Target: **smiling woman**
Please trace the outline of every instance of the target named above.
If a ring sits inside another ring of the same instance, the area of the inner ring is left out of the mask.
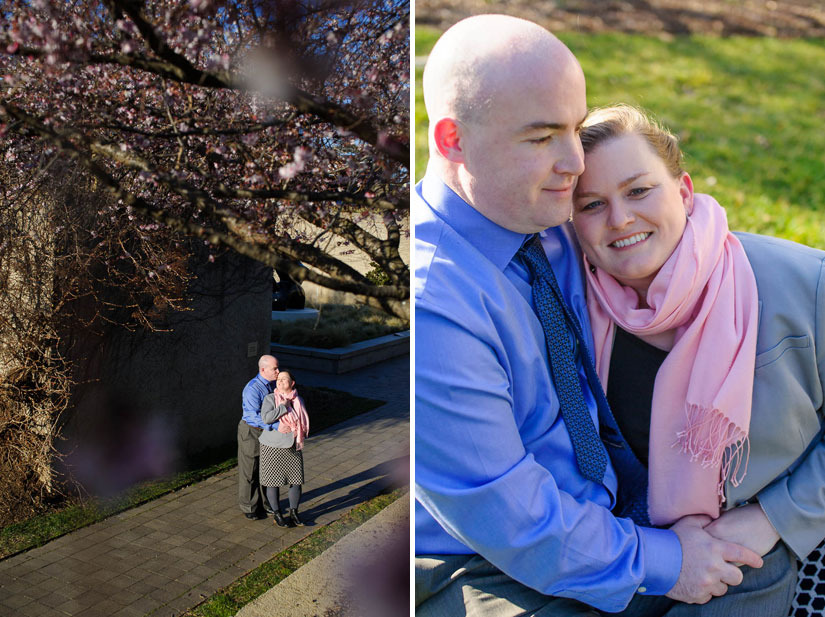
[[[822,540],[825,499],[808,500],[825,481],[820,461],[825,453],[821,439],[822,383],[821,349],[825,346],[825,253],[778,239],[729,232],[725,211],[711,196],[695,193],[689,175],[683,171],[676,139],[633,107],[619,106],[594,112],[582,132],[586,169],[576,189],[574,225],[583,249],[597,370],[620,431],[619,446],[629,445],[636,476],[646,481],[621,484],[617,510],[640,524],[667,525],[687,515],[708,515],[705,529],[714,536],[746,546],[764,556],[764,565],[759,571],[777,593],[759,605],[759,614],[787,615],[796,581],[796,556],[803,560]],[[747,571],[743,582],[712,601],[721,608],[729,601],[742,609],[756,588]],[[790,340],[805,342],[791,350],[783,346]]]
[[[579,179],[575,194],[574,225],[584,252],[590,264],[600,268],[637,292],[641,301],[645,302],[648,286],[679,243],[693,204],[693,186],[689,175],[681,169],[679,153],[675,138],[666,131],[652,131],[653,126],[632,107],[618,106],[593,113],[586,122],[588,129],[583,134],[583,143],[588,155],[588,165]]]

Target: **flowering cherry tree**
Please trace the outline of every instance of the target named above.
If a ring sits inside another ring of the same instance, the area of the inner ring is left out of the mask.
[[[409,118],[409,6],[407,0],[188,0],[11,0],[3,3],[0,108],[3,164],[21,185],[56,160],[70,162],[114,197],[115,213],[135,217],[146,235],[162,227],[236,250],[302,280],[352,293],[395,314],[408,314],[409,271],[397,251],[408,206]],[[323,248],[332,235],[365,253],[391,281],[389,285],[373,286],[364,276]]]
[[[0,289],[0,424],[1,478],[26,477],[29,485],[0,487],[1,491],[30,495],[51,485],[48,457],[58,416],[67,407],[76,375],[66,350],[79,326],[101,333],[108,326],[154,327],[165,311],[184,307],[193,253],[213,261],[231,250],[325,288],[352,293],[365,302],[398,316],[409,316],[409,269],[399,254],[400,239],[409,229],[409,0],[4,0],[0,5]],[[378,286],[340,257],[343,250],[364,252],[380,273]],[[0,519],[6,513],[0,496]]]

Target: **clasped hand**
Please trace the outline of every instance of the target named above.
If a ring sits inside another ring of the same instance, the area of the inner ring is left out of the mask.
[[[761,555],[741,541],[749,531],[737,529],[748,525],[740,525],[735,518],[722,520],[726,513],[714,522],[709,516],[701,515],[686,516],[675,523],[671,528],[677,534],[682,547],[682,563],[679,577],[675,585],[666,595],[670,598],[686,603],[701,604],[708,602],[712,597],[725,595],[729,586],[739,585],[743,579],[743,573],[736,564],[743,564],[758,568],[762,566]]]
[[[755,503],[725,511],[719,518],[705,526],[705,530],[716,538],[744,546],[763,556],[769,552],[780,538],[759,504]]]

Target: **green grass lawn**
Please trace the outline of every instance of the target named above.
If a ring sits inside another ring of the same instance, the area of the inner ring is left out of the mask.
[[[679,136],[696,190],[712,194],[727,210],[731,228],[777,236],[825,249],[825,78],[815,67],[825,66],[825,41],[754,38],[677,37],[667,40],[647,36],[612,33],[601,34],[557,33],[578,57],[587,78],[589,106],[623,102],[638,105],[650,111]],[[426,119],[420,87],[421,69],[416,69],[416,181],[423,176],[426,164]],[[426,55],[439,34],[432,28],[416,27],[416,56]]]
[[[137,506],[221,472],[234,468],[237,463],[236,457],[205,463],[198,468],[180,473],[170,478],[141,483],[124,495],[104,501],[93,499],[78,500],[22,522],[0,528],[0,559],[43,544],[69,532],[86,526],[123,511]],[[299,391],[304,399],[311,419],[312,434],[383,405],[384,401],[359,397],[349,393],[328,388],[303,386],[299,386]]]

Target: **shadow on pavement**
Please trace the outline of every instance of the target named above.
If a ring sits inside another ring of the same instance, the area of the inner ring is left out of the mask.
[[[366,496],[375,495],[387,488],[393,489],[407,484],[409,480],[409,456],[403,456],[378,464],[371,468],[306,492],[302,496],[302,502],[306,503],[311,500],[338,489],[351,485],[357,485],[348,493],[301,511],[301,516],[307,524],[312,525],[315,519],[327,513],[350,508],[364,501]],[[366,484],[359,484],[366,480],[371,480]]]

